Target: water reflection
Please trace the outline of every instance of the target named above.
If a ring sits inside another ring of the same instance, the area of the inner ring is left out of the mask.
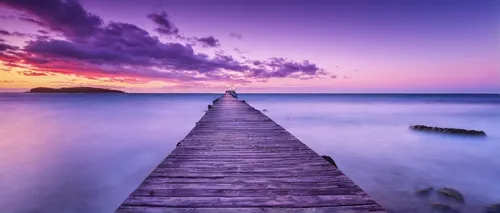
[[[239,95],[257,109],[268,109],[264,112],[317,152],[334,157],[340,169],[344,172],[385,207],[396,212],[430,212],[430,202],[439,201],[438,197],[415,197],[415,190],[427,186],[456,188],[464,194],[466,203],[457,207],[463,212],[483,212],[485,205],[500,202],[500,158],[495,157],[500,147],[500,133],[497,129],[500,122],[500,102],[490,97],[456,97],[440,99],[435,97],[387,97],[367,96]],[[0,94],[0,194],[0,205],[2,212],[16,213],[33,212],[42,213],[69,212],[96,213],[113,211],[194,126],[216,95],[64,95]],[[485,138],[460,137],[409,131],[407,127],[412,124],[421,124],[484,130],[489,135]]]
[[[247,95],[245,99],[258,109],[268,109],[267,114],[318,153],[332,156],[338,164],[339,168],[385,207],[394,212],[432,212],[430,203],[440,201],[439,197],[432,196],[423,198],[415,195],[416,190],[427,186],[442,187],[450,187],[460,190],[464,195],[467,202],[463,205],[452,205],[463,212],[483,212],[486,205],[500,202],[500,159],[496,158],[497,150],[500,150],[500,134],[496,127],[500,120],[500,106],[496,98],[492,102],[477,100],[473,97],[443,101],[413,98],[397,98],[385,97],[368,101],[359,97],[331,96],[304,97],[298,99],[276,96],[272,99],[262,100],[259,96]],[[487,131],[488,137],[483,138],[455,136],[417,132],[408,130],[408,126],[414,124],[424,124],[433,126],[454,127]],[[475,101],[466,101],[471,98]]]

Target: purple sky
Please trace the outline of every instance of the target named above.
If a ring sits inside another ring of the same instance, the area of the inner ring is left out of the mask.
[[[499,42],[500,12],[498,0],[467,1],[393,1],[353,0],[349,1],[289,0],[264,1],[202,0],[130,0],[118,1],[84,0],[79,2],[56,0],[0,0],[0,11],[4,14],[0,19],[0,91],[8,91],[36,86],[55,86],[84,85],[120,88],[133,92],[219,92],[232,84],[241,92],[473,92],[498,93],[500,89],[500,60]]]

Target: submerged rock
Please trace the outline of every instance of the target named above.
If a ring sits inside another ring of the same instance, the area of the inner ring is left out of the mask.
[[[499,204],[495,204],[491,205],[486,208],[486,213],[500,213],[500,202]]]
[[[326,155],[322,155],[321,157],[337,168],[338,168],[337,164],[336,163],[331,157]]]
[[[433,209],[435,209],[439,211],[452,211],[453,209],[450,205],[439,203],[432,203],[431,205]]]
[[[484,131],[472,130],[463,129],[455,128],[446,128],[434,127],[422,125],[412,125],[408,127],[413,130],[424,131],[435,132],[439,132],[451,134],[458,134],[476,136],[486,136],[486,134]]]
[[[261,110],[264,112],[265,112],[269,111],[266,109]]]
[[[461,203],[464,203],[465,201],[463,195],[458,191],[454,189],[450,188],[441,188],[437,190],[438,194],[451,198],[455,199],[456,200]]]
[[[427,196],[435,189],[432,187],[428,187],[426,188],[420,189],[416,191],[416,194],[420,196]]]

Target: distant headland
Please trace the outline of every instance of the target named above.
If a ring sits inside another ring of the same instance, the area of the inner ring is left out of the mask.
[[[109,89],[102,88],[86,87],[77,87],[57,88],[37,87],[35,88],[31,89],[27,92],[30,93],[125,93],[124,91]]]

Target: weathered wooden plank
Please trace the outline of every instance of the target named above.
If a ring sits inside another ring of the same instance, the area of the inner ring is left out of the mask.
[[[150,184],[150,182],[143,182],[140,186],[141,189],[227,189],[231,188],[236,189],[326,189],[333,188],[331,189],[340,188],[353,187],[357,186],[351,181],[337,182],[331,181],[333,182],[323,182],[319,183],[309,182],[296,182],[298,183],[290,182],[283,183],[277,182],[255,183],[248,182],[244,183],[234,182],[236,183],[213,183],[209,184],[203,183],[168,183],[162,184],[156,183]]]
[[[185,184],[194,183],[217,184],[246,183],[271,183],[275,182],[284,183],[305,183],[305,184],[322,182],[320,183],[351,183],[352,181],[346,176],[333,177],[329,176],[301,176],[301,178],[289,177],[277,177],[261,176],[244,178],[238,177],[207,177],[185,178],[172,177],[166,176],[160,177],[150,176],[144,180],[142,184],[176,184],[181,183]]]
[[[154,196],[140,197],[129,196],[124,202],[123,205],[132,206],[183,207],[216,207],[223,208],[234,207],[290,207],[297,208],[318,207],[341,206],[364,205],[375,204],[375,202],[365,195],[317,195],[315,196],[285,196],[263,197],[245,197],[241,196],[237,197],[158,197]]]
[[[256,189],[235,189],[231,188],[217,189],[177,189],[179,188],[172,189],[157,189],[153,190],[143,189],[139,189],[133,192],[131,196],[138,197],[146,197],[150,196],[161,197],[209,197],[215,194],[219,197],[237,197],[241,196],[246,197],[263,197],[286,196],[305,196],[328,195],[346,195],[363,194],[363,191],[359,188],[353,191],[351,187],[345,188],[331,188],[309,189],[264,189],[260,188]]]
[[[287,174],[265,173],[257,174],[245,173],[152,173],[147,177],[163,178],[161,177],[192,178],[218,178],[222,177],[243,178],[265,177],[280,178],[306,178],[314,176],[315,177],[330,177],[336,174],[331,173],[321,174]]]
[[[255,207],[251,208],[206,208],[184,208],[174,207],[170,208],[158,207],[132,206],[120,206],[116,213],[235,213],[233,212],[242,213],[267,213],[271,212],[276,213],[367,213],[365,212],[374,213],[386,213],[378,204],[372,204],[370,205],[341,206],[331,207],[320,207],[298,208],[282,208],[284,207],[266,208]]]
[[[178,145],[119,207],[116,212],[144,212],[237,212],[241,213],[254,212],[338,212],[348,210],[348,212],[384,212],[383,208],[374,201],[360,188],[346,176],[278,124],[254,108],[230,95],[226,94],[217,100],[201,119],[195,123],[194,127]]]
[[[180,162],[176,164],[172,162],[161,164],[156,168],[183,168],[187,167],[194,168],[213,168],[215,167],[222,170],[235,168],[235,167],[243,169],[253,169],[255,163],[257,163],[260,161],[245,161],[233,162],[226,164],[225,163],[209,162],[203,161],[205,162],[194,163],[190,162],[186,163],[184,162]],[[332,165],[325,164],[321,162],[315,161],[305,162],[300,162],[296,164],[291,163],[287,162],[278,162],[267,164],[267,168],[279,169],[286,168],[292,168],[290,169],[296,168],[299,166],[305,168],[309,167],[314,168],[319,167],[324,168]]]
[[[159,177],[166,176],[189,177],[199,176],[200,177],[219,177],[223,176],[234,177],[250,177],[259,176],[282,177],[300,177],[306,173],[302,172],[285,172],[287,173],[279,172],[274,172],[270,171],[262,172],[209,172],[175,172],[171,171],[167,172],[158,172],[154,171],[149,175]],[[339,173],[331,172],[322,172],[318,174],[313,174],[319,176],[321,175],[326,176],[330,176],[339,175]]]

